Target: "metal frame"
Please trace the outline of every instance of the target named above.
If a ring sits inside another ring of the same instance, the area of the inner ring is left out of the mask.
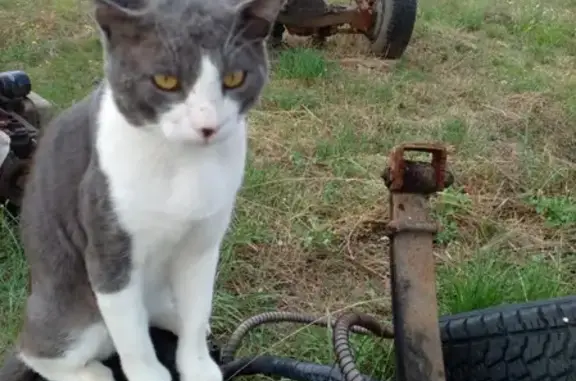
[[[350,6],[327,5],[327,9],[324,13],[315,15],[297,14],[291,16],[289,12],[285,14],[281,13],[278,17],[277,21],[283,24],[290,34],[303,36],[320,35],[324,37],[339,33],[360,34],[369,35],[374,23],[374,6],[375,0],[355,0],[356,5]],[[342,28],[345,24],[349,27]]]

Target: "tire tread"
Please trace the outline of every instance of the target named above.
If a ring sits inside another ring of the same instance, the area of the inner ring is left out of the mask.
[[[522,381],[528,380],[559,381],[576,380],[576,296],[521,304],[506,305],[440,318],[440,329],[443,345],[445,366],[448,381]]]

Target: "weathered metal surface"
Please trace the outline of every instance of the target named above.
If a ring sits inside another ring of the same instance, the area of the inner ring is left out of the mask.
[[[340,25],[351,23],[355,18],[358,11],[356,7],[329,7],[324,13],[317,15],[299,15],[295,13],[291,13],[279,14],[277,21],[287,26],[288,31],[291,28],[317,28]]]
[[[292,0],[287,2],[283,10],[277,18],[277,22],[285,25],[289,33],[297,35],[312,35],[318,32],[318,29],[324,28],[323,34],[328,35],[339,33],[340,31],[338,27],[348,25],[357,33],[367,33],[371,29],[374,22],[373,7],[374,0],[356,0],[356,5],[347,7],[346,6],[330,5],[321,0]]]
[[[357,10],[356,14],[354,18],[350,24],[351,27],[362,33],[367,34],[371,29],[374,23],[374,0],[356,0]]]
[[[310,17],[318,16],[324,14],[328,8],[328,4],[323,0],[287,0],[284,5],[280,13],[281,16],[303,17],[303,18]]]
[[[390,190],[390,205],[391,221],[388,227],[391,239],[390,252],[392,295],[394,318],[395,348],[397,364],[396,371],[396,379],[400,381],[445,381],[445,376],[441,342],[438,324],[438,317],[433,250],[433,238],[436,231],[436,224],[429,219],[428,204],[428,196],[435,191],[443,189],[446,184],[446,150],[441,145],[431,144],[411,144],[397,147],[390,156],[389,168],[384,177]],[[404,159],[404,151],[432,152],[432,163],[411,162]]]
[[[419,193],[430,194],[442,190],[437,187],[438,176],[435,168],[429,163],[425,163],[404,159],[403,172],[402,176],[399,173],[393,174],[391,167],[387,167],[382,177],[387,187],[392,188],[392,180],[395,175],[396,180],[396,191],[400,191],[404,193]],[[442,189],[452,185],[454,179],[451,173],[444,171]]]
[[[431,193],[429,189],[419,189],[417,183],[423,183],[425,179],[419,177],[419,172],[432,171],[435,179],[433,184],[435,184],[433,192],[442,190],[445,185],[447,152],[443,145],[436,143],[411,143],[397,146],[392,151],[389,158],[389,184],[387,185],[391,191],[399,191],[404,189],[417,188],[416,193]],[[431,164],[406,160],[404,157],[405,151],[423,152],[432,154],[432,162]],[[408,162],[421,164],[407,169],[412,171],[406,171]],[[423,168],[428,168],[423,171],[416,169],[416,166]],[[411,175],[405,177],[405,172],[409,172]]]

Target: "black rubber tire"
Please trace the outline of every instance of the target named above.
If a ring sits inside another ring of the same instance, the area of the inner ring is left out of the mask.
[[[376,0],[374,4],[374,11],[376,19],[373,27],[369,34],[369,38],[371,42],[371,51],[378,56],[389,59],[397,59],[401,57],[409,44],[415,24],[417,9],[417,0]]]
[[[522,304],[506,305],[449,316],[440,319],[440,326],[447,381],[515,381],[526,380],[561,381],[576,380],[576,296],[566,297]]]

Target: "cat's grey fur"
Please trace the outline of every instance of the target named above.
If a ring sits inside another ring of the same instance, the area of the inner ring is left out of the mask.
[[[109,200],[106,178],[99,169],[94,139],[97,126],[95,122],[102,90],[100,85],[90,95],[61,114],[45,129],[34,157],[34,164],[26,186],[21,218],[21,232],[24,251],[30,267],[31,287],[18,348],[39,357],[53,358],[61,355],[69,346],[74,337],[75,328],[85,327],[101,319],[93,291],[112,292],[119,290],[127,283],[131,264],[129,253],[130,238],[115,221]],[[139,10],[144,3],[133,0],[94,0],[96,7],[95,17],[104,35],[106,83],[111,87],[119,109],[132,124],[141,125],[155,121],[159,113],[181,99],[183,93],[165,93],[155,90],[149,78],[150,73],[166,72],[175,73],[181,78],[183,86],[189,88],[195,81],[200,58],[200,49],[208,51],[212,59],[224,73],[233,62],[235,70],[244,69],[251,72],[248,84],[232,94],[248,110],[256,101],[268,77],[268,62],[262,39],[268,35],[271,25],[266,16],[266,6],[260,7],[264,14],[239,15],[233,11],[235,4],[230,0],[168,0],[149,4],[143,11]],[[31,373],[14,357],[9,357],[0,374],[1,381],[24,381]],[[110,11],[110,7],[98,5],[114,2],[144,15],[129,18]],[[256,0],[262,3],[281,0]]]

